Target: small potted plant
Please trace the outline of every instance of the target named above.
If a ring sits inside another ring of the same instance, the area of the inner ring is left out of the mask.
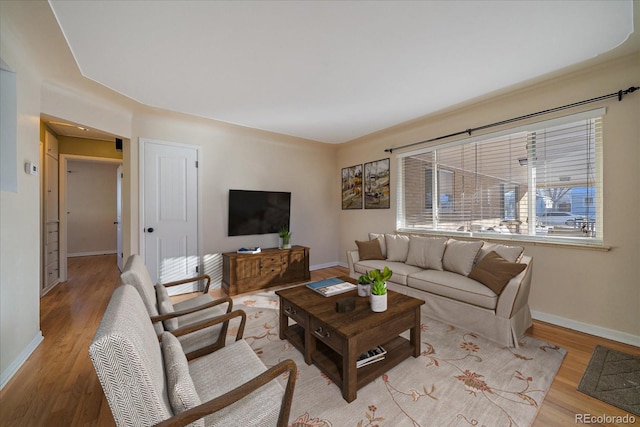
[[[372,311],[377,312],[382,312],[387,310],[387,289],[386,282],[392,275],[393,273],[386,265],[383,270],[375,269],[368,272],[367,276],[371,283],[371,291],[370,302]]]
[[[280,237],[282,242],[281,247],[283,249],[289,249],[291,248],[290,239],[292,234],[289,230],[287,226],[280,227],[279,236]]]
[[[359,297],[369,297],[371,294],[371,280],[368,275],[360,275],[358,279],[357,292]]]

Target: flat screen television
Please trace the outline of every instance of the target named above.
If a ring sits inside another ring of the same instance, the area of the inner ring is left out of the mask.
[[[229,194],[229,208],[228,235],[233,236],[278,233],[282,227],[290,227],[290,214],[291,192],[237,190],[230,189]]]

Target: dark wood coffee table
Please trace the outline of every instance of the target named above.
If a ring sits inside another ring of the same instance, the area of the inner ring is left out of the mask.
[[[420,307],[424,301],[388,290],[388,309],[381,313],[375,313],[370,310],[368,297],[358,297],[356,290],[330,297],[324,297],[302,285],[301,286],[275,291],[280,298],[280,320],[279,335],[281,339],[286,339],[303,353],[306,364],[314,364],[341,388],[344,399],[349,403],[357,398],[357,390],[375,379],[410,356],[417,357],[421,354],[420,337]],[[358,356],[374,348],[381,344],[388,352],[383,360],[357,369],[356,364]],[[354,297],[356,305],[353,311],[342,313],[336,312],[336,301],[348,297]],[[410,329],[410,339],[408,340],[398,335]],[[348,277],[340,277],[345,281],[356,282]],[[295,322],[290,324],[289,318]]]

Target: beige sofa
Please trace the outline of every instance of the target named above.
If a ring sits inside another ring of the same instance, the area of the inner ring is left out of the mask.
[[[357,242],[359,249],[347,251],[350,276],[356,279],[370,270],[387,266],[394,272],[388,284],[388,289],[425,300],[423,308],[429,317],[476,333],[507,347],[518,347],[518,340],[532,324],[532,320],[528,300],[531,283],[532,267],[532,258],[523,255],[523,248],[479,241],[471,242],[445,238],[433,238],[414,235],[369,233],[370,241]]]

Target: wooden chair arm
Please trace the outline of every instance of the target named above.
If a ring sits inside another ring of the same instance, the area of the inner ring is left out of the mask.
[[[211,277],[210,276],[205,274],[206,275],[202,275],[190,278],[165,283],[161,284],[166,287],[169,287],[197,281],[205,279],[207,280],[203,293],[208,293],[211,281]]]
[[[231,313],[233,305],[233,300],[228,297],[223,297],[202,305],[182,310],[171,313],[163,314],[155,316],[150,316],[150,318],[153,323],[185,315],[216,306],[224,303],[228,303],[228,307],[226,313]]]
[[[183,426],[220,410],[242,399],[261,387],[285,373],[289,374],[286,387],[284,392],[277,425],[279,427],[286,427],[288,424],[288,420],[291,408],[293,392],[297,375],[297,366],[290,358],[274,366],[251,380],[239,386],[225,394],[172,417],[158,424],[157,427],[166,427]]]
[[[246,313],[241,310],[235,310],[233,312],[218,316],[180,328],[170,332],[177,337],[185,335],[220,323],[226,322],[236,317],[241,317],[240,324],[236,337],[236,341],[242,339],[246,322]]]

